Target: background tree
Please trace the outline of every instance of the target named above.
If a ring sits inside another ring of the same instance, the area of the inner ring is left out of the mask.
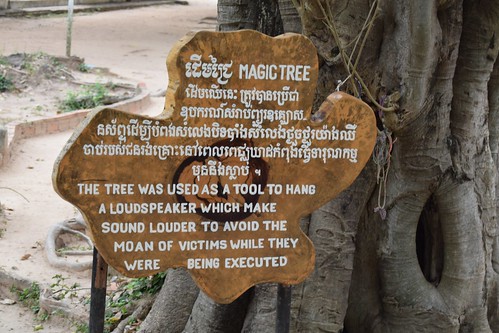
[[[372,106],[378,117],[379,138],[371,163],[352,186],[338,197],[302,221],[303,228],[315,244],[317,254],[315,271],[305,282],[293,288],[292,320],[291,331],[299,332],[499,332],[499,243],[497,230],[499,206],[498,196],[499,134],[499,1],[445,0],[293,0],[219,0],[219,22],[221,30],[252,28],[274,36],[284,31],[302,32],[315,43],[320,59],[320,75],[316,99],[317,105],[343,81],[341,89],[361,98]],[[218,305],[199,292],[184,270],[170,270],[162,290],[142,328],[144,332],[274,332],[276,286],[271,284],[255,286],[231,305]]]

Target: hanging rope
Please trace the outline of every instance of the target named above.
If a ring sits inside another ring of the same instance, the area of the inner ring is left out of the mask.
[[[387,179],[390,168],[390,162],[393,145],[397,139],[393,140],[391,131],[387,129],[384,123],[384,112],[392,112],[397,109],[398,93],[394,92],[393,99],[386,96],[382,97],[379,102],[375,99],[357,70],[360,59],[367,40],[379,12],[380,0],[374,0],[360,31],[354,39],[346,45],[342,45],[334,20],[334,16],[329,1],[316,0],[314,2],[321,11],[323,17],[317,17],[317,19],[322,20],[331,33],[338,48],[347,75],[346,79],[337,81],[337,92],[346,82],[350,81],[350,86],[354,94],[360,98],[363,92],[372,104],[378,109],[378,117],[381,121],[383,130],[379,130],[376,144],[373,153],[373,160],[376,165],[377,169],[376,175],[378,187],[377,207],[373,210],[379,214],[382,220],[386,220]],[[302,17],[305,10],[311,11],[309,3],[301,0],[291,0]],[[351,53],[347,54],[346,48],[354,44]]]
[[[385,208],[387,195],[387,178],[390,167],[391,154],[395,140],[392,139],[391,132],[385,129],[379,133],[373,153],[373,160],[376,165],[377,169],[376,175],[378,187],[377,207],[375,207],[374,212],[379,213],[382,220],[385,220],[387,213]]]
[[[379,12],[380,0],[375,0],[371,5],[368,15],[359,33],[351,42],[346,45],[342,45],[334,20],[334,16],[330,5],[328,1],[324,2],[320,0],[316,0],[315,3],[321,11],[323,17],[317,17],[317,19],[322,20],[327,28],[329,29],[339,50],[343,65],[347,73],[347,79],[341,81],[341,85],[350,80],[351,84],[351,88],[356,96],[360,96],[359,88],[354,84],[357,82],[371,103],[384,112],[392,112],[396,110],[396,106],[392,105],[384,106],[379,104],[368,88],[363,79],[357,71],[357,67],[367,40]],[[309,9],[307,3],[300,0],[291,0],[299,12],[303,17],[303,11]],[[354,45],[350,55],[347,54],[346,49],[353,43]]]
[[[387,189],[387,179],[390,168],[391,154],[392,154],[393,146],[396,141],[392,137],[391,131],[385,126],[384,119],[384,114],[382,110],[378,108],[378,117],[381,121],[383,130],[379,131],[378,132],[377,140],[372,157],[377,169],[376,176],[378,187],[378,192],[377,205],[374,210],[375,213],[379,213],[382,220],[385,220],[387,213],[385,207],[386,207]],[[382,96],[378,104],[384,105],[387,98],[386,96]]]

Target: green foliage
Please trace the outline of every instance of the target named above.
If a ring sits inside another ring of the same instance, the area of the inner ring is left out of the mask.
[[[130,294],[137,298],[134,299],[139,298],[143,294],[147,293],[152,295],[158,292],[161,288],[164,282],[166,276],[166,272],[162,272],[149,277],[133,279],[127,284],[125,288],[130,292]]]
[[[50,61],[53,66],[57,68],[63,68],[64,66],[61,62],[54,57],[51,57],[50,55]]]
[[[27,54],[23,54],[25,55],[23,63],[21,65],[21,69],[26,71],[31,74],[35,73],[36,67],[35,62],[43,58],[47,58],[51,59],[54,57],[52,57],[47,54],[43,52],[36,52],[38,53]]]
[[[106,316],[105,314],[106,331],[109,331],[118,324],[122,317],[127,315],[129,311],[130,305],[144,296],[148,296],[156,294],[161,288],[164,282],[166,276],[166,272],[162,272],[150,277],[131,279],[121,284],[117,290],[106,299]]]
[[[89,332],[89,328],[88,324],[84,323],[74,323],[73,326],[75,330],[74,333],[87,333]]]
[[[4,74],[0,74],[0,92],[3,92],[11,90],[14,86],[11,80],[3,75]]]
[[[42,324],[38,324],[33,327],[33,331],[35,331],[35,332],[43,330],[44,328]]]
[[[15,287],[11,287],[11,292],[15,293],[18,297],[18,300],[24,305],[30,308],[34,312],[32,313],[38,314],[40,310],[39,297],[40,299],[40,287],[35,281],[27,288],[23,289],[19,289]]]
[[[119,289],[115,293],[115,297],[108,298],[108,302],[107,307],[112,308],[119,308],[120,310],[124,310],[123,307],[133,301],[140,299],[143,295],[147,294],[152,295],[156,293],[160,290],[166,276],[166,272],[162,272],[164,273],[159,273],[150,277],[138,278],[129,280],[128,282],[121,285]]]
[[[60,274],[57,274],[52,277],[53,280],[56,280],[50,286],[52,290],[52,297],[57,300],[61,300],[67,297],[71,299],[78,297],[77,291],[80,286],[77,282],[71,285],[66,284],[64,280],[68,280]]]
[[[56,250],[56,253],[59,255],[63,255],[68,251],[89,251],[93,248],[88,245],[80,245],[78,246],[72,246],[62,247]]]
[[[39,312],[37,316],[37,320],[43,322],[48,320],[50,316],[50,314],[45,312]]]
[[[130,311],[133,305],[133,303],[145,296],[150,296],[156,294],[161,288],[164,282],[166,275],[166,271],[149,277],[126,280],[119,285],[118,289],[106,297],[106,305],[105,332],[111,331]],[[38,321],[44,321],[48,319],[51,314],[40,313],[40,306],[39,302],[40,294],[40,286],[36,283],[32,283],[27,289],[19,289],[12,286],[11,291],[17,295],[19,302],[28,307],[38,316]],[[78,296],[79,284],[74,284],[70,285],[66,283],[67,279],[58,273],[51,278],[55,281],[50,286],[52,290],[52,295],[55,299],[60,300],[68,297],[73,298]],[[89,329],[87,323],[78,323],[73,323],[74,333],[88,333]],[[129,317],[129,324],[133,324],[135,320]],[[43,329],[42,325],[35,326]]]
[[[86,73],[90,71],[90,67],[84,63],[83,62],[78,66],[78,70],[81,72]]]
[[[5,227],[6,222],[5,213],[5,209],[4,205],[0,202],[0,238],[2,238],[6,230]]]
[[[87,86],[82,90],[78,92],[69,92],[66,99],[61,102],[60,107],[61,111],[68,112],[83,109],[88,109],[93,108],[97,106],[103,105],[104,100],[108,94],[107,88],[103,85],[99,83],[95,83]]]
[[[49,319],[50,315],[55,314],[57,312],[47,313],[44,311],[40,311],[40,305],[39,301],[40,297],[40,286],[34,281],[28,288],[22,289],[13,286],[10,290],[17,295],[19,302],[25,306],[31,309],[33,313],[37,315],[36,320],[38,322],[43,322]],[[61,300],[67,297],[71,298],[78,297],[77,292],[80,286],[76,283],[71,285],[65,283],[66,278],[59,274],[52,277],[55,282],[50,285],[52,292],[52,297],[57,300]],[[76,332],[80,333],[88,332],[88,326],[86,332],[84,329],[85,326],[80,325],[81,327],[77,326]],[[42,330],[44,325],[38,324],[34,326],[34,330]]]

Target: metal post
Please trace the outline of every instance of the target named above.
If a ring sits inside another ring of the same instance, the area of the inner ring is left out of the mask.
[[[68,10],[67,29],[66,50],[66,56],[69,57],[71,56],[71,52],[72,34],[73,13],[74,4],[74,0],[68,0]]]
[[[276,333],[289,333],[290,321],[291,299],[291,286],[287,285],[278,284],[277,300],[276,321]]]
[[[91,294],[89,328],[89,333],[103,333],[104,327],[106,293],[108,264],[104,260],[95,247],[94,246],[93,259]]]

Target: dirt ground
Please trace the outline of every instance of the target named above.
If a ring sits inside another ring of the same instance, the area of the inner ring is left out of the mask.
[[[0,57],[0,74],[4,79],[3,90],[0,94],[0,125],[6,125],[15,121],[21,122],[49,117],[77,109],[90,108],[98,104],[103,104],[107,105],[134,97],[139,91],[134,83],[110,72],[105,68],[91,67],[85,64],[81,58],[75,57],[56,57],[43,53],[17,53]]]
[[[48,285],[54,282],[53,277],[59,274],[67,278],[66,284],[78,282],[85,291],[90,287],[90,271],[81,272],[65,271],[51,267],[47,261],[44,250],[47,233],[53,224],[75,216],[75,209],[56,194],[52,187],[51,173],[55,159],[72,132],[63,133],[24,140],[15,148],[12,160],[0,170],[0,201],[7,216],[0,219],[0,276],[11,276]],[[144,83],[149,91],[156,93],[166,89],[167,79],[165,64],[166,56],[173,43],[190,30],[215,30],[216,0],[189,0],[189,5],[166,5],[100,13],[75,15],[73,31],[72,54],[85,59],[85,63],[94,66],[108,68],[124,80],[135,84]],[[61,15],[35,18],[0,18],[0,54],[4,56],[20,52],[32,53],[41,52],[56,56],[65,56],[66,18]],[[55,316],[47,322],[37,322],[30,311],[18,305],[5,304],[12,295],[0,289],[0,332],[17,332],[22,333],[34,331],[60,333],[75,332],[77,328],[68,320],[63,320]],[[163,97],[156,97],[147,113],[153,115],[161,112],[164,101]],[[35,93],[31,98],[35,110],[44,98]],[[0,98],[0,109],[7,107]]]

